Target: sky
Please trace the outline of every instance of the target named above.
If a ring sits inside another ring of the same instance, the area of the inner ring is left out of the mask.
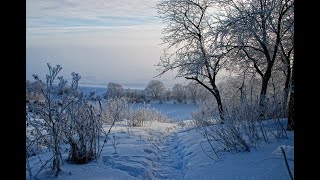
[[[108,82],[115,82],[129,88],[144,88],[150,80],[156,79],[162,81],[167,87],[171,87],[176,83],[189,83],[184,79],[175,79],[175,72],[170,72],[159,78],[153,78],[159,73],[155,64],[158,63],[164,47],[161,40],[162,35],[161,31],[165,26],[157,16],[157,12],[155,8],[157,0],[72,0],[26,0],[26,76],[27,80],[32,80],[32,74],[36,74],[43,79],[48,72],[47,62],[54,66],[58,64],[63,68],[60,74],[66,79],[70,81],[72,72],[78,72],[81,76],[80,85],[88,86],[106,87]]]

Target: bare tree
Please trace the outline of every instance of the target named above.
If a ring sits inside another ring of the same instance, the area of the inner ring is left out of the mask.
[[[104,97],[106,98],[104,99],[113,98],[119,98],[123,96],[124,94],[124,90],[122,86],[122,85],[116,83],[110,82],[109,84],[108,82],[107,89],[107,90]]]
[[[174,100],[175,100],[179,103],[186,102],[187,93],[186,90],[185,86],[181,85],[183,84],[177,83],[173,86],[172,91],[172,95]]]
[[[230,51],[229,58],[234,59],[237,65],[244,66],[255,70],[259,74],[262,79],[259,104],[261,111],[260,118],[264,117],[265,101],[269,81],[275,64],[282,53],[285,57],[290,59],[290,53],[292,48],[287,48],[281,47],[284,39],[292,32],[293,22],[293,14],[294,0],[272,0],[268,1],[262,0],[228,0],[224,1],[217,0],[213,1],[223,9],[223,13],[220,14],[218,19],[219,25],[213,33],[219,32],[218,34],[221,43]],[[281,53],[279,48],[283,49]]]
[[[158,100],[161,104],[164,97],[166,90],[165,86],[162,81],[156,80],[151,80],[148,84],[146,88],[145,87],[145,91],[146,95],[154,99],[154,100]]]
[[[185,77],[185,78],[196,82],[207,89],[215,98],[217,102],[221,120],[223,120],[223,112],[224,112],[219,91],[216,85],[216,78],[219,71],[223,66],[224,49],[218,48],[214,42],[214,36],[209,33],[212,28],[211,15],[209,11],[211,7],[211,1],[207,0],[162,0],[157,4],[157,8],[159,16],[167,25],[162,32],[164,36],[162,39],[164,44],[168,44],[158,64],[160,73],[159,76],[171,70],[178,69],[177,77]]]
[[[283,21],[284,26],[287,26],[287,33],[283,34],[283,36],[280,41],[280,53],[281,51],[280,58],[281,62],[282,60],[283,65],[281,69],[286,77],[285,81],[284,90],[284,102],[287,102],[287,99],[289,94],[291,81],[292,81],[292,75],[294,59],[293,57],[294,55],[294,8],[290,8],[287,16]]]

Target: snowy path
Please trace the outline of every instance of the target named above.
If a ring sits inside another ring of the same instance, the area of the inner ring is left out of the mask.
[[[183,168],[182,157],[178,150],[178,143],[176,138],[176,134],[174,133],[164,138],[162,142],[159,147],[158,158],[154,169],[155,179],[172,179],[176,180],[183,179]]]
[[[251,152],[220,152],[221,158],[212,160],[203,152],[199,143],[206,140],[199,132],[190,125],[182,127],[174,123],[153,122],[143,127],[133,127],[129,134],[127,127],[120,123],[115,126],[110,137],[114,135],[120,139],[116,154],[110,139],[101,154],[101,158],[96,161],[94,160],[86,164],[72,164],[67,161],[68,152],[63,153],[64,164],[58,179],[63,180],[85,180],[90,179],[97,180],[106,179],[129,180],[138,180],[142,179],[149,180],[188,180],[201,179],[205,180],[218,179],[225,179],[229,180],[240,179],[252,179],[267,180],[271,179],[280,180],[286,180],[290,179],[283,157],[281,149],[282,146],[286,152],[290,169],[294,176],[294,131],[287,132],[288,139],[275,139],[267,143],[261,142],[257,148],[252,148]],[[33,156],[28,159],[31,166],[31,170],[33,175],[37,174],[42,165],[38,158],[41,157],[43,163],[52,157],[51,152],[43,151],[37,156]],[[52,175],[45,170],[50,168],[50,163],[48,163],[46,168],[37,175],[37,179],[57,179]],[[210,149],[209,144],[204,143],[203,148]],[[29,174],[26,169],[26,179],[29,180]]]

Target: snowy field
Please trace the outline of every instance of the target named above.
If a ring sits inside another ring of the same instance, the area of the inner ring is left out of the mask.
[[[280,147],[283,147],[289,160],[290,169],[294,174],[294,167],[293,163],[294,157],[294,139],[293,132],[287,132],[288,139],[273,140],[268,143],[261,142],[257,148],[253,148],[250,152],[219,152],[220,158],[210,159],[202,150],[200,144],[202,142],[203,147],[208,150],[205,138],[194,128],[192,120],[184,120],[183,123],[172,123],[150,122],[146,123],[144,127],[127,127],[124,122],[118,122],[111,132],[107,145],[103,150],[99,160],[90,162],[89,164],[77,165],[70,164],[66,161],[67,157],[67,149],[63,154],[64,164],[62,167],[62,171],[57,179],[115,179],[189,179],[227,179],[231,180],[262,179],[285,180],[290,179],[281,151]],[[35,156],[30,157],[29,161],[33,171],[33,174],[37,174],[41,164],[50,158],[50,152],[45,152],[40,154],[42,162],[39,161],[39,157]],[[38,174],[38,179],[53,179],[48,174],[46,169]],[[113,136],[119,139],[119,143],[116,149],[111,144]],[[214,157],[213,152],[207,151],[207,154]],[[27,171],[25,179],[29,179]],[[285,118],[282,123],[287,123]],[[108,125],[104,128],[108,129]]]
[[[146,104],[148,107],[159,111],[165,115],[173,122],[184,120],[191,119],[192,117],[191,113],[196,110],[197,110],[198,106],[196,104],[192,103],[186,103],[188,104],[182,103],[176,103],[176,104],[171,102],[169,103],[164,103],[160,104],[156,102],[152,102],[148,104]],[[80,87],[80,88],[85,94],[89,94],[91,92],[96,92],[96,95],[102,96],[106,92],[106,88],[98,87]],[[138,104],[138,106],[144,106],[144,104]]]
[[[191,103],[192,104],[176,103],[177,104],[171,103],[161,103],[163,104],[155,103],[149,103],[151,104],[147,104],[147,105],[149,108],[157,110],[164,114],[165,116],[169,118],[171,122],[177,122],[183,120],[187,120],[192,119],[192,112],[196,111],[198,108],[199,107],[195,104]]]

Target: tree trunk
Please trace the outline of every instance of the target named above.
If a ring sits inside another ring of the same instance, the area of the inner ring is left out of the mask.
[[[264,119],[265,118],[266,104],[266,98],[268,83],[271,76],[271,68],[269,65],[265,73],[262,78],[262,84],[260,93],[259,110],[259,115],[260,119]]]
[[[218,105],[219,114],[222,121],[220,122],[223,123],[224,119],[224,112],[222,103],[219,91],[218,90],[215,86],[213,89],[214,94],[213,92],[213,94],[215,97],[216,101]]]
[[[283,107],[285,111],[287,108],[287,103],[286,103],[288,100],[289,92],[289,88],[291,77],[291,70],[290,65],[288,65],[286,79],[284,90],[284,96],[283,101],[284,107]]]
[[[223,124],[224,118],[224,111],[220,95],[219,91],[215,84],[215,81],[211,81],[210,83],[212,88],[209,87],[202,82],[198,79],[194,77],[184,77],[187,79],[195,80],[197,82],[202,86],[211,92],[214,96],[218,105],[219,114],[221,119],[221,123]]]
[[[294,130],[294,88],[293,84],[294,80],[294,73],[295,67],[294,69],[294,64],[293,62],[292,73],[291,80],[291,84],[289,98],[288,107],[289,105],[288,112],[288,121],[287,130],[289,131]]]
[[[288,119],[288,123],[287,128],[288,131],[294,130],[294,92],[291,92],[289,96],[290,96],[289,101]]]

